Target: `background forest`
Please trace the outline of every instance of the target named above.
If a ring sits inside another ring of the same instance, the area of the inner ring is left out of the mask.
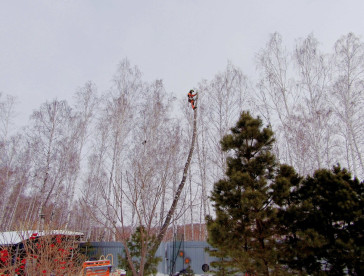
[[[39,225],[41,216],[53,227],[82,231],[91,240],[117,240],[128,235],[141,225],[148,225],[151,229],[161,227],[173,199],[183,171],[192,134],[193,112],[186,99],[177,99],[165,89],[161,79],[147,84],[138,68],[124,58],[117,67],[108,91],[97,91],[97,85],[91,81],[85,84],[75,92],[73,103],[58,99],[45,102],[31,115],[28,125],[20,130],[14,128],[16,99],[3,93],[0,102],[0,231],[15,230],[24,227],[36,229]],[[205,216],[211,214],[210,193],[214,183],[225,176],[227,152],[222,151],[220,142],[239,118],[240,113],[244,110],[261,117],[264,123],[274,131],[276,140],[273,150],[279,161],[292,166],[301,176],[310,175],[318,168],[330,168],[338,162],[361,180],[364,176],[364,52],[364,43],[354,34],[350,33],[339,38],[330,53],[321,52],[319,42],[313,35],[297,40],[293,49],[286,49],[279,34],[275,32],[256,54],[257,79],[248,79],[240,69],[229,62],[226,68],[210,80],[203,80],[193,88],[199,93],[197,123],[197,137],[194,154],[184,190],[173,220],[173,226],[190,224],[192,229],[185,239],[202,240],[206,239]]]

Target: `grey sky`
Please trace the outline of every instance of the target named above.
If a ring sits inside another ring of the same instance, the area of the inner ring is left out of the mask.
[[[73,93],[88,80],[95,82],[100,93],[107,90],[118,63],[126,57],[143,72],[143,79],[147,81],[163,79],[168,92],[173,92],[178,98],[203,79],[210,79],[217,73],[225,69],[228,60],[242,69],[244,73],[250,76],[254,74],[254,57],[257,51],[265,45],[271,33],[280,32],[288,49],[294,44],[294,40],[312,33],[321,42],[324,49],[330,51],[335,41],[350,31],[363,38],[364,31],[364,1],[360,0],[218,0],[132,0],[128,1],[104,0],[0,0],[0,92],[17,96],[19,118],[25,119],[43,102],[57,98],[72,101]]]

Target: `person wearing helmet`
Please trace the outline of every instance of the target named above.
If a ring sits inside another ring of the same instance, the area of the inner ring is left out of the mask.
[[[195,105],[196,98],[197,94],[197,91],[194,95],[194,90],[190,90],[188,93],[188,102],[192,104],[191,105],[194,111],[197,107]]]

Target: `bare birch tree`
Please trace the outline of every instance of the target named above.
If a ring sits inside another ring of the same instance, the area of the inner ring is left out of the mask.
[[[109,93],[103,97],[103,105],[100,116],[98,120],[95,138],[95,143],[93,147],[94,154],[89,158],[90,172],[84,190],[83,201],[88,209],[92,210],[89,214],[98,224],[104,226],[108,232],[104,231],[103,235],[112,235],[121,240],[126,248],[126,252],[132,266],[130,253],[127,247],[127,243],[130,233],[130,227],[132,214],[136,211],[135,208],[123,209],[125,208],[123,197],[124,191],[123,182],[124,184],[123,176],[127,160],[127,155],[130,148],[127,144],[133,140],[131,136],[131,132],[134,126],[136,116],[139,103],[139,97],[142,92],[144,85],[141,79],[141,74],[138,68],[130,66],[129,61],[125,59],[119,65],[117,72],[114,77],[113,85]]]
[[[297,98],[292,87],[293,83],[290,78],[290,63],[289,54],[282,44],[282,38],[280,34],[274,32],[271,36],[265,48],[260,51],[257,56],[257,67],[260,74],[260,79],[258,83],[259,94],[257,96],[258,107],[262,115],[272,127],[275,131],[276,139],[278,143],[275,149],[277,157],[294,166],[293,153],[293,149],[291,144],[287,138],[290,136],[288,127],[291,123],[291,114],[295,107],[295,101]]]
[[[85,145],[87,144],[89,136],[89,130],[93,120],[98,98],[97,97],[97,92],[95,84],[91,82],[87,82],[84,86],[77,91],[75,95],[75,104],[74,108],[75,118],[75,125],[74,123],[75,130],[72,138],[70,142],[75,144],[75,157],[78,161],[78,165],[73,173],[68,175],[66,179],[67,183],[67,194],[69,195],[67,199],[67,209],[66,207],[67,214],[65,222],[65,229],[67,229],[70,223],[71,217],[71,213],[74,209],[75,199],[76,185],[80,183],[79,179],[81,168],[84,159],[85,153],[83,153]]]
[[[27,146],[26,140],[24,138],[20,133],[12,136],[8,139],[6,153],[2,152],[2,158],[6,158],[6,162],[1,165],[0,182],[3,197],[1,201],[2,205],[2,209],[0,217],[1,222],[0,224],[2,230],[7,230],[14,229],[17,217],[19,219],[24,219],[24,208],[26,205],[27,201],[22,201],[26,196],[26,192],[29,188],[28,184],[30,171],[30,152]]]
[[[93,154],[89,160],[90,168],[83,199],[84,204],[93,211],[89,213],[97,223],[105,228],[111,236],[124,244],[126,256],[133,275],[143,275],[144,267],[149,257],[154,255],[160,243],[163,239],[177,209],[179,200],[186,180],[187,170],[192,157],[193,147],[193,141],[184,169],[181,163],[181,130],[176,120],[172,119],[171,115],[172,97],[165,91],[162,81],[158,80],[150,84],[144,83],[141,79],[141,74],[136,67],[132,68],[126,59],[120,65],[111,90],[104,98],[103,108],[99,118]],[[127,243],[131,235],[137,228],[141,230],[141,245],[140,267],[135,267],[131,259],[131,253]],[[176,176],[181,175],[183,181],[177,186],[175,182]],[[152,234],[156,234],[156,242],[148,246]]]
[[[334,63],[335,61],[334,75],[335,81],[332,90],[333,102],[335,109],[335,113],[342,126],[341,131],[342,141],[345,146],[344,148],[346,164],[350,171],[353,171],[354,175],[360,176],[364,176],[364,161],[363,152],[364,144],[362,139],[364,132],[364,68],[364,45],[356,35],[349,33],[338,40],[335,45]]]
[[[29,173],[29,151],[24,135],[15,132],[13,125],[13,121],[15,117],[15,97],[0,94],[0,188],[2,192],[0,200],[0,229],[7,230],[14,228],[15,217],[17,217],[24,204],[21,200],[25,195],[27,188]]]
[[[11,143],[9,140],[9,129],[14,110],[14,104],[15,98],[8,96],[4,96],[0,92],[0,187],[3,192],[0,198],[0,224],[3,228],[4,220],[6,216],[6,210],[8,203],[9,196],[13,185],[11,185],[10,180],[13,168],[12,169],[13,164],[12,163],[14,155],[12,154],[11,147],[12,149]]]
[[[257,98],[258,108],[263,116],[274,129],[277,142],[275,149],[277,157],[283,162],[288,163],[296,168],[303,175],[312,173],[315,168],[328,167],[338,161],[335,156],[339,147],[335,134],[336,128],[333,124],[333,110],[330,106],[329,95],[329,90],[331,78],[331,64],[327,56],[320,52],[318,46],[318,41],[311,35],[304,39],[299,40],[292,55],[283,47],[281,35],[275,33],[271,37],[265,48],[259,52],[257,61],[260,74],[260,80],[258,84],[259,93]]]
[[[299,41],[296,46],[294,58],[299,74],[297,78],[295,89],[297,89],[296,95],[300,95],[300,99],[297,103],[295,110],[292,110],[290,124],[287,126],[289,131],[289,137],[291,148],[295,148],[295,153],[301,152],[301,155],[295,154],[295,165],[301,164],[300,172],[304,175],[311,173],[318,168],[329,167],[335,164],[335,159],[334,155],[335,149],[334,139],[335,135],[333,121],[333,111],[329,104],[330,66],[328,57],[319,52],[318,45],[318,41],[310,34],[306,39]]]
[[[216,74],[214,78],[209,82],[207,88],[201,88],[202,93],[206,95],[206,105],[203,107],[207,109],[207,118],[209,122],[209,133],[207,142],[212,150],[212,161],[215,165],[216,171],[211,173],[214,175],[214,179],[218,179],[225,173],[226,165],[226,153],[222,152],[221,149],[220,142],[223,136],[227,134],[231,126],[245,106],[249,100],[247,89],[247,81],[241,70],[229,62],[227,66],[223,72]]]
[[[52,221],[56,222],[55,216],[65,218],[60,202],[63,202],[67,192],[67,177],[71,177],[77,173],[79,166],[78,146],[77,135],[75,135],[76,127],[76,119],[71,109],[65,101],[59,101],[55,100],[52,102],[47,102],[41,106],[39,110],[33,112],[31,119],[33,123],[29,129],[28,135],[32,152],[32,158],[33,184],[35,189],[33,195],[34,204],[37,206],[38,214],[32,213],[33,219],[38,218],[41,228],[46,216],[48,221]],[[64,224],[65,220],[61,220],[57,222]]]

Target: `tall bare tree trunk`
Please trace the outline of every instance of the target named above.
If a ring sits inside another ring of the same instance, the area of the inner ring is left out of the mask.
[[[149,257],[154,257],[154,256],[162,241],[170,224],[172,218],[177,206],[180,196],[185,184],[187,177],[188,170],[190,165],[194,149],[195,139],[196,141],[197,123],[197,109],[195,109],[194,114],[193,131],[191,145],[186,163],[184,169],[182,179],[179,185],[171,206],[165,219],[163,226],[162,226],[154,244],[150,251]]]

